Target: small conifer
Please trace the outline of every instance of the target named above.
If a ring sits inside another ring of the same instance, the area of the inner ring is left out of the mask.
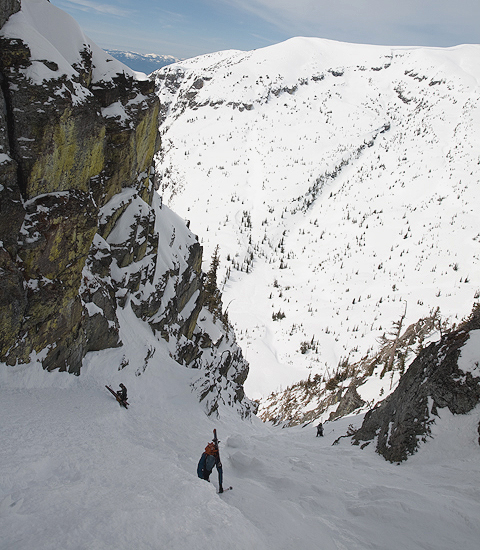
[[[221,318],[222,314],[222,306],[221,293],[217,286],[217,273],[220,261],[219,252],[219,246],[217,245],[212,256],[210,267],[206,275],[204,287],[205,291],[205,305],[210,312],[214,315],[214,318]]]

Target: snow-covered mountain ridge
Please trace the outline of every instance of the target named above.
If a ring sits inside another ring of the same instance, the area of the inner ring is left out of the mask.
[[[137,52],[129,51],[107,49],[106,52],[132,69],[141,72],[148,74],[163,67],[179,61],[179,59],[169,55],[162,55],[153,53],[147,54],[142,54]]]
[[[299,38],[252,52],[220,52],[171,65],[156,73],[158,94],[162,104],[161,132],[163,147],[156,162],[162,196],[202,237],[207,259],[218,243],[222,261],[224,301],[251,366],[246,388],[251,397],[259,397],[306,377],[334,371],[343,360],[357,361],[378,348],[377,341],[407,309],[404,327],[430,315],[437,307],[452,324],[468,314],[480,293],[479,255],[480,249],[476,210],[480,200],[479,174],[480,152],[480,45],[466,45],[453,48],[398,48],[346,44],[317,39]],[[302,342],[316,341],[315,349],[302,354]]]

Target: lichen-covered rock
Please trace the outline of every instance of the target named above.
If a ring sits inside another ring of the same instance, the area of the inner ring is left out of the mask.
[[[115,290],[103,279],[94,292],[81,291],[83,270],[90,255],[98,253],[92,242],[97,234],[99,213],[103,205],[125,188],[132,188],[141,199],[151,201],[154,189],[150,180],[153,156],[159,146],[156,117],[159,107],[151,82],[138,82],[131,71],[108,56],[88,40],[69,16],[62,17],[63,27],[59,32],[72,34],[72,42],[61,55],[56,48],[66,43],[41,26],[50,12],[57,18],[59,10],[46,1],[25,4],[18,13],[19,3],[6,1],[2,4],[11,16],[0,31],[0,80],[0,179],[1,207],[0,234],[0,263],[5,275],[0,286],[0,304],[4,305],[0,318],[0,359],[10,364],[28,361],[33,352],[42,353],[44,368],[59,368],[78,373],[86,351],[119,344],[116,313]],[[150,212],[140,229],[125,245],[133,254],[124,254],[123,266],[145,256],[151,216]],[[109,277],[112,258],[108,259],[99,276]],[[101,263],[93,259],[90,264],[100,269]],[[115,224],[121,216],[121,211],[112,217]]]
[[[9,357],[9,352],[15,345],[19,336],[27,305],[27,292],[23,284],[23,276],[17,265],[12,259],[10,255],[4,248],[0,248],[0,357]]]
[[[199,324],[204,298],[201,245],[179,217],[163,206],[155,191],[153,158],[160,145],[158,128],[159,104],[152,81],[136,79],[135,74],[89,41],[73,21],[46,0],[26,3],[18,13],[15,0],[0,0],[11,16],[0,31],[0,362],[13,366],[37,358],[47,370],[60,369],[79,375],[85,353],[123,345],[120,337],[122,309],[130,308],[168,348],[177,363],[200,370],[196,386],[209,414],[217,411],[222,401],[238,409],[243,417],[252,410],[242,388],[249,368],[232,336],[227,343],[224,335],[232,329],[210,319],[208,330]],[[45,21],[61,19],[58,38]],[[152,349],[136,374],[142,374],[156,351]],[[70,45],[63,37],[72,35]],[[208,331],[214,326],[215,337]]]
[[[158,126],[159,102],[154,100],[154,84],[149,81],[136,81],[123,75],[116,75],[108,85],[97,85],[92,87],[92,91],[100,106],[103,117],[106,124],[107,142],[105,164],[105,175],[108,181],[108,190],[101,201],[101,205],[105,204],[116,194],[120,192],[122,188],[132,186],[138,189],[143,200],[150,205],[154,189],[150,184],[152,160],[160,145]]]

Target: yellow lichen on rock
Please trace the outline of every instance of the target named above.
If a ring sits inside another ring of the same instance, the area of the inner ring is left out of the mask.
[[[40,194],[58,192],[73,189],[84,191],[88,190],[90,178],[96,176],[103,170],[105,163],[105,125],[88,121],[82,116],[76,116],[69,107],[61,115],[58,121],[53,120],[50,126],[39,128],[33,128],[34,134],[40,134],[31,148],[36,157],[30,172],[26,174],[26,198],[32,198]]]

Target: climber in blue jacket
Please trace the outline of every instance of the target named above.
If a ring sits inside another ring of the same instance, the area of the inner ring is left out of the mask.
[[[198,477],[207,481],[208,481],[214,467],[217,467],[219,482],[219,492],[223,493],[223,471],[218,449],[215,443],[211,442],[206,447],[202,455],[198,464],[197,471]]]

